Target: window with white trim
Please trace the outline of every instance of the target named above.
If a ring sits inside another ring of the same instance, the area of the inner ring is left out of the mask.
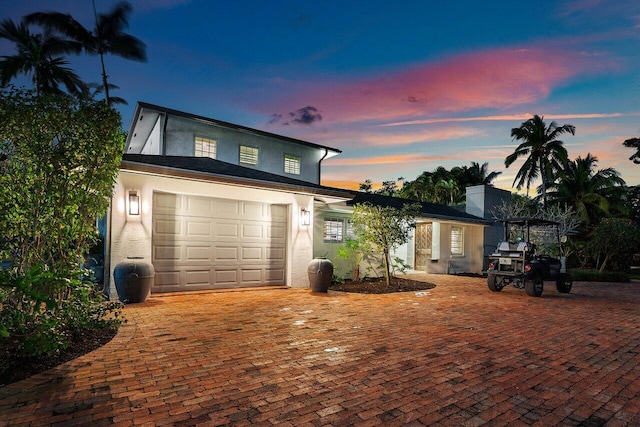
[[[252,165],[254,166],[258,164],[258,148],[241,145],[239,155],[239,162],[242,164]]]
[[[195,136],[195,140],[194,155],[197,157],[209,157],[215,159],[216,157],[216,140],[199,136]]]
[[[463,227],[459,226],[451,226],[451,255],[460,256],[464,254],[464,244]]]
[[[349,239],[356,239],[356,236],[354,228],[353,221],[350,219],[349,218],[346,222],[346,238]]]
[[[285,154],[284,157],[284,172],[290,174],[300,175],[300,158],[296,156]]]
[[[340,243],[343,241],[343,237],[344,219],[338,218],[324,218],[323,233],[323,241],[327,243]]]

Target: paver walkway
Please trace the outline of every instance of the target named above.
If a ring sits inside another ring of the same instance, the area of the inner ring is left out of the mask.
[[[430,291],[384,295],[366,295],[339,293],[311,294],[309,290],[276,289],[174,296],[152,296],[146,303],[127,306],[124,313],[129,320],[113,341],[100,349],[38,376],[0,388],[0,425],[281,425],[511,425],[561,425],[606,426],[640,425],[640,284],[601,284],[575,283],[573,293],[561,296],[549,282],[542,298],[527,297],[524,291],[508,288],[497,294],[489,292],[483,279],[446,276],[421,276],[438,285]]]

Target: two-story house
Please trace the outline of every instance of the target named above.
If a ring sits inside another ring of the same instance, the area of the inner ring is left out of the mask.
[[[156,273],[153,292],[160,292],[262,286],[308,287],[307,265],[315,256],[327,255],[332,258],[349,233],[349,216],[354,204],[360,201],[386,204],[398,201],[320,185],[322,161],[341,152],[337,149],[145,103],[138,103],[132,121],[107,223],[106,244],[106,271],[112,272],[117,262],[132,256],[143,257],[154,265]],[[462,271],[480,271],[482,267],[482,232],[489,221],[445,206],[424,204],[415,239],[397,252],[414,269],[446,273],[450,268],[450,258],[457,258]]]

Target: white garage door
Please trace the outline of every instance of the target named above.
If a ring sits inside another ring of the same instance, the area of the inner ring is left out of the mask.
[[[156,273],[153,291],[160,292],[276,285],[285,285],[287,206],[257,202],[192,196],[155,192],[153,200],[153,237],[152,260]]]

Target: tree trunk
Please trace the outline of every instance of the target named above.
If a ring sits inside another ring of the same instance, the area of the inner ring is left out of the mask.
[[[540,158],[539,164],[542,182],[542,196],[543,204],[546,208],[547,204],[546,187],[547,177],[542,158]]]
[[[384,252],[384,262],[385,276],[387,287],[390,287],[390,270],[389,253],[386,249]]]
[[[606,267],[607,263],[610,258],[610,254],[606,254],[606,255],[601,265],[599,270],[598,271],[599,273],[603,273]]]

